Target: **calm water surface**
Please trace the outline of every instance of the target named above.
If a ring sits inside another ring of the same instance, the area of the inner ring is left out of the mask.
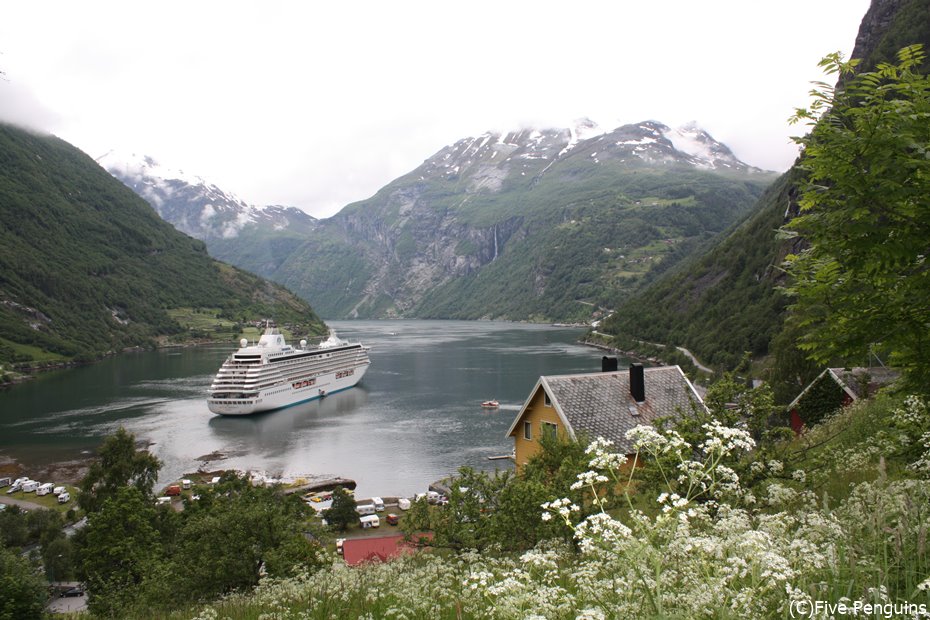
[[[580,329],[490,322],[424,321],[351,321],[330,323],[342,338],[371,346],[372,364],[360,386],[301,406],[249,417],[220,417],[209,413],[204,398],[216,370],[235,345],[213,346],[128,354],[91,366],[47,374],[27,384],[0,393],[0,455],[14,458],[27,466],[84,457],[98,446],[101,438],[122,425],[142,439],[153,442],[151,449],[164,463],[160,480],[172,480],[199,467],[198,457],[217,451],[228,457],[208,465],[212,469],[233,468],[264,471],[272,475],[331,474],[356,479],[360,496],[412,494],[463,465],[484,469],[509,466],[509,461],[488,461],[487,456],[509,454],[514,441],[503,436],[540,375],[598,371],[602,352],[576,344]],[[495,398],[502,402],[499,411],[483,410],[480,401]]]

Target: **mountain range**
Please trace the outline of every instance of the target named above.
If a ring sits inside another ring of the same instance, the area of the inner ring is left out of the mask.
[[[166,171],[145,158],[102,157],[101,164],[150,203],[169,223],[205,241],[212,255],[281,283],[313,303],[325,317],[484,318],[520,320],[587,320],[603,306],[609,307],[705,243],[747,211],[775,175],[744,164],[726,147],[694,124],[674,129],[653,120],[605,131],[586,119],[569,128],[530,129],[465,138],[439,151],[414,170],[388,184],[369,199],[349,205],[325,221],[301,216],[296,208],[254,207],[196,178]]]

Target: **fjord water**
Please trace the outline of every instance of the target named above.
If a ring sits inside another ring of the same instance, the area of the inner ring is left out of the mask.
[[[28,469],[32,465],[87,457],[99,444],[102,438],[122,425],[141,439],[151,441],[151,450],[164,462],[160,482],[172,480],[201,466],[198,457],[217,452],[226,457],[206,464],[207,469],[237,469],[266,472],[270,475],[332,474],[357,480],[359,496],[409,494],[424,491],[428,484],[466,465],[482,469],[510,467],[509,461],[488,461],[488,456],[510,454],[514,441],[504,435],[540,375],[599,371],[601,351],[575,344],[582,330],[547,326],[488,322],[430,321],[350,321],[329,323],[342,338],[371,346],[372,365],[358,387],[313,402],[269,413],[242,417],[213,416],[206,407],[206,391],[218,367],[235,345],[215,345],[124,354],[94,365],[46,374],[0,394],[0,455],[17,459]],[[500,410],[481,409],[480,402],[494,398],[501,402]]]

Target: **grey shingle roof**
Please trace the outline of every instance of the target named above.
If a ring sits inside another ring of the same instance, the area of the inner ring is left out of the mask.
[[[678,417],[681,412],[690,412],[693,403],[703,407],[703,403],[691,384],[678,366],[645,368],[645,402],[637,405],[630,393],[629,370],[623,370],[615,372],[541,377],[542,387],[548,391],[554,405],[569,424],[576,437],[583,434],[590,439],[601,437],[612,440],[617,451],[626,454],[634,452],[630,441],[624,436],[627,431],[641,424],[652,424],[656,419],[664,417]]]
[[[841,387],[847,390],[854,399],[866,398],[873,394],[880,388],[893,382],[900,376],[899,372],[893,369],[881,367],[867,368],[859,367],[849,369],[839,368],[829,368],[830,371],[838,381]]]
[[[900,375],[899,371],[891,368],[881,367],[856,367],[851,369],[837,368],[827,368],[802,390],[787,407],[788,411],[793,409],[805,395],[824,375],[829,373],[839,386],[845,392],[854,400],[871,396],[879,389],[897,380]],[[867,387],[867,393],[863,392],[863,387]]]

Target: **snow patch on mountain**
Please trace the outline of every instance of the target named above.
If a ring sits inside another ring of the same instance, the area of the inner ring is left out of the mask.
[[[716,169],[720,167],[746,167],[743,163],[738,161],[728,148],[715,140],[695,123],[692,122],[676,129],[666,128],[663,134],[672,144],[675,149],[692,157],[696,166],[708,169]]]
[[[316,219],[293,207],[270,206],[260,207],[249,204],[234,194],[226,192],[196,175],[162,165],[149,156],[111,150],[95,161],[148,202],[162,218],[171,223],[179,230],[194,237],[205,240],[213,238],[228,239],[238,236],[243,229],[250,226],[264,226],[276,230],[282,230],[295,223],[302,227],[314,226]]]

